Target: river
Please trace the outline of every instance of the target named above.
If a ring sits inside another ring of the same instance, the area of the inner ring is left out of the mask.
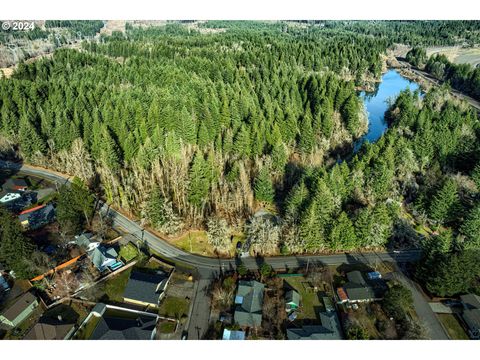
[[[409,89],[413,91],[419,89],[419,85],[416,83],[405,78],[399,74],[396,70],[390,69],[382,76],[381,81],[373,92],[361,92],[360,96],[364,103],[368,118],[368,132],[354,143],[354,154],[360,149],[362,144],[367,141],[371,143],[376,141],[381,137],[388,127],[388,125],[384,119],[385,113],[388,108],[388,100],[397,97],[402,90]]]

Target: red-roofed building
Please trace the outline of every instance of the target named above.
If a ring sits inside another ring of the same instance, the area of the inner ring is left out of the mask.
[[[55,210],[52,204],[38,206],[24,211],[23,211],[18,215],[19,220],[23,227],[31,229],[37,229],[51,222],[55,219]]]
[[[46,206],[44,205],[40,205],[23,211],[22,212],[21,211],[19,215],[22,215],[30,213],[38,210]]]

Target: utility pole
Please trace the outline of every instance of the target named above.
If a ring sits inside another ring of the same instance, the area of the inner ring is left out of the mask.
[[[309,262],[310,258],[308,258],[307,261],[306,273],[308,273],[309,266]]]

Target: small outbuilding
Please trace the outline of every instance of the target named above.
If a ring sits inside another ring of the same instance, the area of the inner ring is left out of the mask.
[[[286,311],[289,312],[298,309],[300,305],[301,297],[299,293],[297,291],[293,290],[289,290],[288,292],[287,290],[285,297],[286,307]]]

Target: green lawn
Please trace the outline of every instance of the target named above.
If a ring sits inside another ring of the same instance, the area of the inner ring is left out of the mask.
[[[160,332],[165,334],[172,333],[175,331],[175,327],[176,325],[174,322],[170,321],[165,321],[167,322],[162,322],[159,327]]]
[[[162,302],[160,306],[159,314],[168,317],[179,319],[183,316],[188,316],[189,304],[188,300],[176,297],[166,297]]]
[[[205,231],[191,231],[178,238],[171,241],[174,245],[185,251],[198,254],[205,255],[214,255],[214,251],[210,244],[208,243],[207,236]]]
[[[468,340],[469,338],[460,324],[456,318],[453,314],[438,314],[438,317],[441,322],[446,329],[450,338],[454,340]]]
[[[317,292],[314,292],[311,288],[309,284],[304,277],[292,277],[284,280],[301,295],[301,303],[300,308],[298,312],[298,319],[305,319],[316,320],[318,317],[318,312],[323,310],[323,304],[320,300]]]
[[[119,254],[123,261],[127,263],[129,262],[138,256],[138,250],[133,244],[129,243],[127,245],[123,246],[121,246],[119,253]]]
[[[109,279],[105,283],[105,293],[110,301],[114,301],[121,302],[123,301],[123,296],[124,290],[129,279],[132,268],[130,268]]]

